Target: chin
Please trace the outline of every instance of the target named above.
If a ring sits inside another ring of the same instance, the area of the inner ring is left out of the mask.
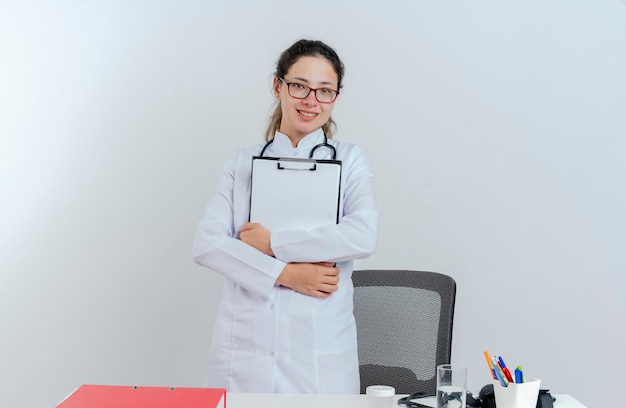
[[[307,123],[305,126],[302,126],[302,131],[305,132],[310,133],[315,131],[323,126],[325,122],[323,122],[319,121],[319,122],[312,123],[314,122]]]

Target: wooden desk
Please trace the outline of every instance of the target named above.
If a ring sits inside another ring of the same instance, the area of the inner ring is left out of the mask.
[[[367,408],[367,395],[330,395],[308,394],[268,394],[246,393],[227,393],[227,408]],[[554,408],[587,408],[570,395],[564,394],[554,394],[555,399]],[[420,400],[424,404],[435,406],[435,402],[433,397]],[[395,399],[396,402],[403,395],[399,395]],[[394,408],[398,406],[394,401]]]

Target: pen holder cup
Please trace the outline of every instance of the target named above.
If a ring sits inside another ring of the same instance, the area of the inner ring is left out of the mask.
[[[494,390],[496,407],[499,408],[536,408],[541,380],[539,379],[531,379],[523,383],[510,383],[507,387],[503,387],[500,382],[494,380],[493,385]]]

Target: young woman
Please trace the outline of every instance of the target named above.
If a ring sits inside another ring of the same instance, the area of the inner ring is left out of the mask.
[[[297,393],[359,393],[359,373],[355,322],[353,314],[353,288],[351,278],[354,259],[367,257],[373,253],[377,244],[378,212],[370,164],[362,147],[331,139],[335,125],[331,115],[342,85],[344,66],[333,49],[319,41],[299,40],[281,54],[273,82],[273,91],[277,104],[266,133],[267,147],[263,156],[308,158],[312,148],[326,140],[336,149],[336,160],[342,160],[339,224],[307,230],[270,231],[260,223],[248,223],[252,157],[260,154],[264,143],[238,150],[227,164],[213,196],[198,226],[193,246],[193,255],[196,262],[224,275],[224,288],[210,351],[207,387],[223,387],[232,392]],[[314,158],[331,159],[330,149],[316,149]]]

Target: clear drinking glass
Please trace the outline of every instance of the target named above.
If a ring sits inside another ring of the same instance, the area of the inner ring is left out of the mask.
[[[467,380],[467,368],[453,366],[449,364],[445,364],[437,367],[437,393],[436,397],[437,403],[437,408],[465,408],[466,404]]]

